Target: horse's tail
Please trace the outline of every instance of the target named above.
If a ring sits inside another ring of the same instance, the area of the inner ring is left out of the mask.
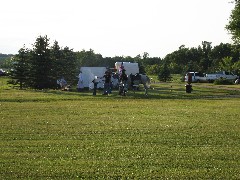
[[[151,81],[149,77],[146,75],[146,82],[145,82],[148,88],[150,88]]]
[[[146,75],[141,75],[141,79],[142,83],[143,84],[145,89],[148,88],[150,88],[150,78]]]

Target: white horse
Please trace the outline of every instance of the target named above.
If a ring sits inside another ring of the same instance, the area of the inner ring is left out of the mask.
[[[148,94],[148,90],[150,87],[150,79],[147,75],[143,74],[136,74],[134,75],[129,75],[128,78],[128,88],[133,90],[135,94],[135,91],[139,89],[140,84],[144,84],[143,85],[145,92],[146,97]]]

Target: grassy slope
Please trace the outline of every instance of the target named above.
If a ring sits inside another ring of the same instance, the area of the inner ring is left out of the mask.
[[[168,179],[238,179],[240,168],[240,129],[239,112],[240,102],[238,96],[240,91],[206,88],[195,84],[193,93],[187,95],[184,90],[184,84],[172,83],[153,84],[154,90],[150,90],[150,96],[145,98],[142,91],[135,93],[129,92],[128,97],[119,97],[116,92],[110,96],[103,96],[99,93],[95,98],[89,92],[83,93],[72,92],[19,90],[9,88],[5,86],[2,79],[2,85],[0,89],[0,170],[0,179],[48,179],[73,179],[77,178],[90,179],[128,179],[153,179],[157,178]],[[232,93],[236,96],[231,97]]]

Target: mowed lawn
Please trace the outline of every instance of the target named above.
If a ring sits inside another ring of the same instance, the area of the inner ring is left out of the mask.
[[[222,88],[211,88],[204,85],[194,84],[194,91],[190,94],[185,93],[184,84],[161,83],[153,85],[154,89],[149,90],[149,96],[145,97],[143,91],[131,92],[125,97],[118,96],[115,90],[111,96],[102,96],[100,90],[96,96],[92,96],[91,92],[64,92],[56,90],[39,91],[31,90],[19,90],[6,86],[2,83],[0,89],[0,179],[240,179],[240,94],[238,90],[227,90]]]

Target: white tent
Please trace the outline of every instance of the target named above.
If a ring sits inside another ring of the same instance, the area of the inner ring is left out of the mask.
[[[97,77],[98,82],[99,82],[97,86],[99,88],[103,88],[104,79],[99,79],[103,77],[107,69],[105,68],[107,67],[81,67],[80,70],[82,73],[83,83],[84,87],[86,87],[92,89],[93,89],[93,83],[92,81]]]
[[[126,74],[128,75],[132,74],[134,75],[140,72],[139,71],[138,63],[124,62],[117,62],[115,63],[115,67],[117,70],[118,73],[120,68],[123,64],[125,71],[126,69]]]

